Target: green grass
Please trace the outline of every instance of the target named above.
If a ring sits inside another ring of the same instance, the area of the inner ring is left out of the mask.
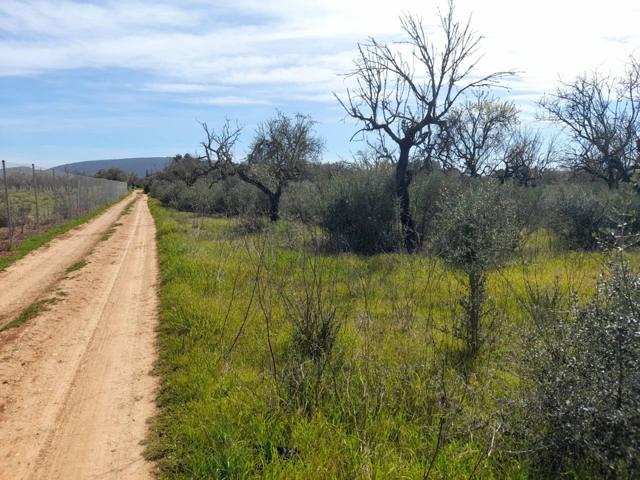
[[[165,208],[153,200],[149,204],[156,222],[161,274],[159,344],[160,412],[153,426],[146,456],[157,461],[163,478],[259,478],[280,479],[423,478],[431,465],[430,478],[527,479],[527,465],[521,458],[508,452],[508,435],[499,413],[520,388],[516,366],[522,359],[521,327],[528,321],[521,304],[529,287],[546,288],[557,282],[565,292],[590,293],[604,258],[600,254],[564,252],[545,232],[536,233],[513,263],[490,276],[488,293],[496,314],[493,344],[470,366],[461,360],[462,341],[453,334],[459,314],[460,274],[445,267],[439,260],[420,255],[388,254],[364,257],[349,254],[310,256],[304,248],[313,232],[283,221],[263,235],[240,236],[233,219],[206,219],[196,225],[190,215]],[[341,327],[332,354],[326,357],[321,370],[299,355],[300,345],[294,342],[294,308],[304,305],[310,292],[312,308],[318,298],[313,279],[322,278],[322,310],[334,310]]]
[[[81,269],[89,263],[84,259],[83,259],[76,262],[69,267],[67,268],[66,273],[68,274],[77,271]]]
[[[35,302],[24,309],[17,318],[0,328],[0,331],[4,331],[13,328],[19,327],[48,309],[48,306],[55,303],[60,300],[57,298],[47,298]]]
[[[108,208],[122,200],[124,196],[114,202],[104,205],[85,215],[70,220],[64,223],[51,228],[41,233],[36,234],[24,240],[13,246],[12,250],[7,255],[0,255],[0,271],[4,270],[10,265],[25,256],[29,253],[47,244],[54,238],[87,222],[107,210]]]

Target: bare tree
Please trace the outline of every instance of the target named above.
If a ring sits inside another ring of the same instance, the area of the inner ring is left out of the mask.
[[[202,158],[208,165],[207,173],[216,172],[219,178],[236,175],[243,181],[256,187],[266,195],[269,201],[271,221],[278,221],[280,200],[284,189],[293,181],[300,180],[307,171],[309,164],[318,160],[323,147],[322,141],[313,134],[313,122],[310,117],[298,114],[291,118],[279,112],[275,117],[262,124],[258,129],[249,154],[245,162],[235,162],[233,152],[241,131],[239,127],[232,128],[228,120],[219,132],[209,130],[206,124],[202,124],[208,139],[202,143],[205,154]]]
[[[510,138],[505,146],[500,167],[494,172],[496,177],[503,183],[510,179],[523,186],[532,186],[556,160],[557,152],[555,140],[545,141],[540,131],[521,128],[511,132]]]
[[[200,173],[200,175],[207,175],[215,172],[220,177],[225,177],[235,174],[234,150],[241,133],[241,129],[238,125],[232,126],[230,121],[226,120],[222,128],[218,131],[210,129],[206,123],[201,124],[204,130],[207,138],[201,144],[204,150],[204,156],[199,157],[199,160],[206,162],[206,167]]]
[[[640,64],[632,57],[624,76],[619,78],[610,78],[595,72],[577,77],[572,83],[564,83],[556,89],[555,93],[542,99],[540,105],[546,113],[546,118],[563,126],[570,138],[567,166],[573,169],[585,172],[607,182],[609,188],[616,188],[620,182],[629,182],[640,165],[639,158],[640,142],[639,138],[640,92]]]
[[[475,72],[480,57],[478,49],[482,38],[471,29],[469,21],[461,23],[455,19],[452,1],[446,13],[439,16],[440,28],[444,38],[441,47],[426,32],[421,19],[408,15],[401,19],[402,29],[408,38],[402,43],[389,45],[380,43],[371,37],[367,43],[359,45],[354,70],[347,75],[354,80],[355,85],[347,90],[345,98],[336,97],[347,114],[360,122],[362,127],[355,133],[382,132],[397,145],[395,187],[400,206],[400,215],[405,247],[408,252],[414,252],[420,243],[410,209],[409,186],[411,182],[410,159],[412,149],[431,141],[447,128],[446,118],[451,109],[464,94],[472,90],[497,84],[499,80],[513,72],[498,72],[476,77]]]
[[[503,149],[511,132],[518,121],[518,110],[512,102],[495,99],[486,91],[476,91],[471,99],[452,109],[448,118],[449,126],[447,134],[446,146],[443,150],[442,160],[445,167],[456,168],[464,174],[474,177],[490,174],[496,168]]]

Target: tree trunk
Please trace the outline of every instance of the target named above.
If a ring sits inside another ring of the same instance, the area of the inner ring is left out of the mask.
[[[409,156],[411,144],[402,144],[400,148],[399,158],[396,167],[396,180],[395,178],[396,194],[399,200],[400,212],[400,219],[402,231],[404,247],[408,253],[414,253],[417,249],[419,245],[419,240],[411,213],[410,204],[410,194],[409,192],[410,178],[408,170]]]
[[[610,159],[607,163],[607,180],[608,188],[610,189],[614,189],[618,187],[616,179],[615,170],[612,164],[611,160]]]
[[[275,193],[270,193],[268,196],[269,200],[270,212],[270,221],[275,222],[279,220],[279,205],[281,194],[281,192],[277,192]]]
[[[482,314],[482,308],[484,303],[485,293],[485,275],[481,272],[473,269],[468,272],[469,294],[467,309],[467,344],[470,354],[475,356],[479,350],[481,341],[480,338],[480,333]]]
[[[242,180],[247,183],[256,187],[266,195],[269,201],[270,219],[271,222],[275,222],[279,220],[279,204],[282,191],[285,185],[279,185],[274,193],[263,183],[259,180],[251,177],[244,171],[241,169],[237,169],[236,172],[240,178]]]

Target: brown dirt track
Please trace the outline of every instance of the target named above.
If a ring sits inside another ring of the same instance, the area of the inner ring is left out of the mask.
[[[135,479],[151,477],[153,465],[143,459],[141,442],[146,436],[148,419],[155,413],[154,397],[158,381],[150,374],[155,358],[155,334],[157,302],[156,288],[158,271],[155,240],[155,226],[147,205],[147,197],[137,194],[130,214],[119,216],[131,198],[116,205],[96,219],[29,255],[0,274],[0,324],[7,323],[25,307],[38,300],[49,298],[55,299],[46,310],[20,327],[0,332],[0,479],[83,479],[102,478]],[[67,275],[67,268],[84,257],[89,264]],[[116,222],[122,223],[108,240],[100,241],[101,236]]]

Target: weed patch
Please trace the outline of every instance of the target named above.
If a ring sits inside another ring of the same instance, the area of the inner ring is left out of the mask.
[[[69,267],[67,268],[66,273],[68,274],[77,271],[81,269],[89,263],[84,259],[83,259],[76,262]]]
[[[48,306],[58,302],[60,298],[49,298],[41,300],[35,302],[24,309],[17,318],[12,321],[1,328],[0,331],[4,331],[9,329],[18,327],[24,324],[30,320],[36,317],[48,309]]]
[[[133,203],[133,201],[126,206],[122,212],[121,216],[125,216],[130,214],[132,210],[134,201]]]
[[[106,241],[110,239],[112,235],[116,232],[116,228],[115,224],[101,236],[101,241]]]

